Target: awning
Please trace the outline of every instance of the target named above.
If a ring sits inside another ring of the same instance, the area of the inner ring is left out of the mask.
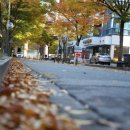
[[[94,47],[98,46],[96,47],[103,46],[111,46],[108,44],[90,44],[85,47],[87,48]]]

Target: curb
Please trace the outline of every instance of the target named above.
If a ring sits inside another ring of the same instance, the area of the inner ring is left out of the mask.
[[[12,58],[7,58],[9,59],[0,60],[0,85],[7,71],[8,67],[9,64]]]
[[[119,70],[126,71],[130,71],[130,68],[126,67],[117,67],[111,66],[101,65],[89,64],[85,64],[85,66],[96,67],[101,68],[105,68]]]

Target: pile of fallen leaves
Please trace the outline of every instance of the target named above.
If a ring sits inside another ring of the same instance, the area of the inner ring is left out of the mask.
[[[48,92],[41,90],[40,89],[37,84],[37,80],[31,73],[27,71],[22,63],[15,59],[13,59],[10,64],[7,74],[0,88],[0,130],[77,130],[76,124],[71,120],[70,119],[63,116],[57,114],[57,108],[55,105],[50,103],[49,98],[50,92]]]

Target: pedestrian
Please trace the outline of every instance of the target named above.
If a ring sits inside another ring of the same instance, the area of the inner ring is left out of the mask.
[[[79,64],[78,63],[78,56],[76,54],[75,61],[75,65]]]

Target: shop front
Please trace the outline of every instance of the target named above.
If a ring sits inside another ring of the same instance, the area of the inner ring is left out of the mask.
[[[118,58],[119,50],[119,46],[115,46],[114,49],[114,59],[117,60]],[[123,56],[125,54],[129,54],[129,47],[124,46],[123,49]]]
[[[80,41],[79,47],[81,48],[80,51],[76,52],[77,51],[76,48],[76,40],[75,42],[73,41],[74,44],[70,46],[67,47],[70,49],[68,49],[69,54],[73,54],[74,57],[74,53],[79,53],[76,55],[79,55],[79,58],[84,59],[88,59],[92,56],[97,54],[98,53],[106,53],[110,55],[111,59],[117,60],[118,59],[119,49],[119,36],[117,35],[110,35],[112,36],[96,37],[89,37],[84,39]],[[130,37],[128,36],[124,36],[123,50],[123,54],[130,54]]]
[[[90,45],[86,47],[86,50],[91,49],[92,51],[91,50],[92,55],[95,55],[97,53],[106,53],[110,55],[110,45],[104,45],[106,44],[102,45],[98,44],[100,45]]]

